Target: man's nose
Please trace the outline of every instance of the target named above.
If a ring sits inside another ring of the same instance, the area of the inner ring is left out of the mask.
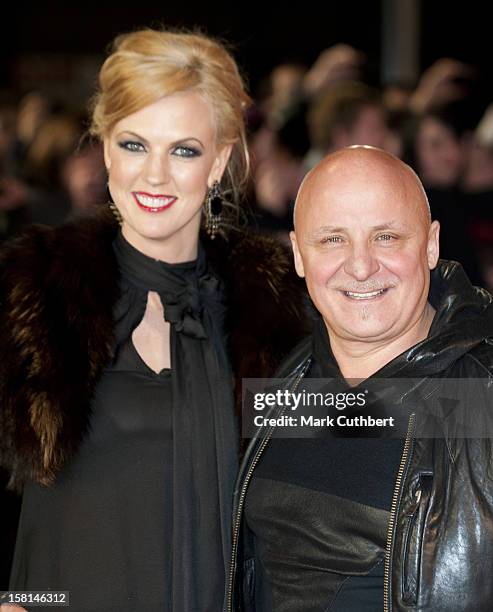
[[[156,186],[167,183],[169,181],[170,173],[170,166],[169,161],[165,155],[160,155],[156,153],[149,153],[147,157],[144,172],[146,181],[151,185]]]
[[[363,281],[366,280],[379,270],[379,265],[378,261],[369,245],[365,244],[363,245],[352,245],[350,252],[345,262],[344,268],[346,273],[359,281]]]

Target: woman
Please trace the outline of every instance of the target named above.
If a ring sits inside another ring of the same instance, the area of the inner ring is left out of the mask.
[[[298,299],[283,251],[273,243],[254,238],[220,240],[221,223],[231,224],[238,210],[223,201],[223,193],[234,198],[245,179],[248,165],[243,112],[249,100],[233,59],[221,45],[202,35],[145,30],[119,36],[100,73],[100,90],[95,101],[92,132],[102,139],[113,207],[122,227],[105,218],[75,222],[59,229],[35,229],[2,254],[2,401],[3,463],[12,469],[12,485],[24,486],[22,511],[10,584],[12,590],[69,591],[72,611],[217,611],[222,609],[225,572],[230,554],[230,507],[236,460],[232,365],[237,377],[271,375],[275,362],[299,337]],[[210,237],[207,256],[198,239],[203,213]]]

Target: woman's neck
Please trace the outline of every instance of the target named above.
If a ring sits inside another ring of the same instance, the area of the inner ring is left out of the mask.
[[[189,262],[197,259],[198,249],[198,234],[195,240],[182,240],[180,235],[176,235],[167,239],[156,239],[144,237],[136,232],[126,224],[124,223],[122,227],[122,235],[128,243],[143,254],[154,259],[172,264]]]

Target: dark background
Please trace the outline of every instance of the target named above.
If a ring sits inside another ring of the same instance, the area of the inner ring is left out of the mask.
[[[382,53],[382,28],[383,0],[343,0],[319,3],[303,1],[291,4],[254,0],[224,2],[175,0],[171,2],[151,2],[139,0],[131,4],[85,2],[78,0],[35,2],[4,0],[0,20],[0,98],[17,100],[30,89],[38,88],[64,95],[77,105],[84,108],[94,88],[97,70],[106,53],[110,41],[119,33],[147,26],[198,27],[229,42],[254,95],[263,77],[279,62],[295,61],[310,65],[322,50],[341,41],[351,45],[367,54],[367,79],[374,85],[380,84]],[[420,32],[418,44],[420,55],[420,71],[424,70],[440,57],[448,56],[470,63],[478,68],[480,89],[485,102],[493,100],[493,81],[492,24],[488,2],[471,1],[415,0],[421,7]],[[12,545],[15,535],[15,521],[8,519],[9,512],[15,518],[17,511],[17,501],[13,496],[3,497],[0,490],[0,510],[5,528],[0,532],[0,589],[6,585],[10,561],[4,551]]]
[[[84,54],[103,57],[110,41],[118,33],[144,26],[202,27],[209,33],[223,38],[232,43],[234,52],[254,92],[260,80],[277,63],[288,60],[311,64],[321,50],[338,42],[349,43],[368,55],[368,78],[377,85],[380,76],[382,0],[341,0],[337,2],[298,2],[293,4],[251,0],[244,2],[183,1],[165,2],[138,1],[132,4],[102,3],[79,2],[12,2],[2,17],[0,87],[27,88],[19,64],[27,56],[64,56],[65,60]],[[482,76],[484,87],[490,94],[493,90],[493,65],[491,49],[491,23],[487,2],[472,1],[457,3],[438,0],[415,0],[421,7],[420,63],[423,70],[439,57],[450,56],[477,65]]]

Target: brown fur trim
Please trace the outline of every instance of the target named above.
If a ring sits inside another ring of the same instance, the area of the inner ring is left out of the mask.
[[[247,235],[233,245],[230,251],[227,270],[220,271],[220,275],[226,280],[229,299],[229,317],[230,341],[234,371],[240,382],[242,377],[272,377],[281,360],[306,332],[306,320],[304,316],[304,284],[295,274],[290,255],[285,247],[275,239],[259,235]]]
[[[55,229],[35,227],[2,249],[0,256],[0,327],[2,338],[0,349],[0,425],[2,433],[0,463],[11,471],[11,486],[19,486],[29,477],[47,485],[53,481],[58,471],[76,451],[89,426],[91,404],[94,392],[103,370],[111,359],[114,340],[114,308],[118,299],[118,270],[111,245],[117,230],[115,222],[105,213],[96,218],[72,223]],[[225,282],[230,305],[229,314],[230,343],[238,390],[243,376],[271,376],[279,362],[303,333],[300,285],[295,278],[286,251],[273,240],[257,237],[238,238],[230,244],[218,241],[206,247],[215,268]]]

